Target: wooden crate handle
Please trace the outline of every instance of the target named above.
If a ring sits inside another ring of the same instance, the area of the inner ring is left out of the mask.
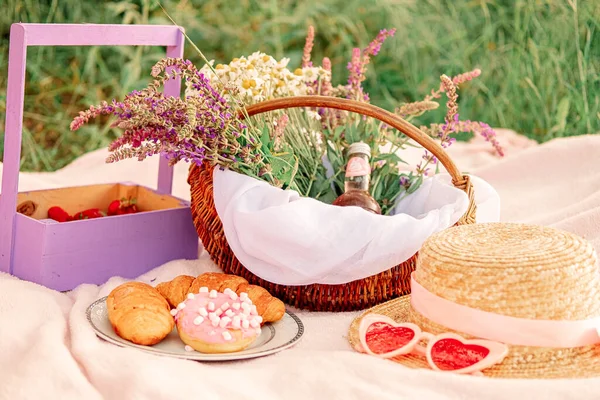
[[[467,193],[469,200],[469,207],[457,224],[475,223],[476,207],[474,199],[473,186],[469,176],[461,174],[457,167],[443,148],[429,136],[412,124],[398,116],[388,111],[368,103],[360,102],[354,100],[324,96],[293,96],[264,101],[250,106],[245,109],[246,113],[249,117],[266,112],[283,109],[301,107],[324,108],[330,108],[348,111],[375,118],[386,124],[395,128],[417,142],[435,156],[442,164],[451,176],[453,185]]]

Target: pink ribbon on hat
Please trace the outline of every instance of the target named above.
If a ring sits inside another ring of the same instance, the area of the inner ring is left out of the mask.
[[[600,317],[584,320],[537,320],[513,317],[476,309],[449,301],[430,292],[422,286],[411,275],[411,304],[414,310],[430,320],[451,329],[480,338],[513,345],[558,348],[566,348],[586,346],[600,343]]]

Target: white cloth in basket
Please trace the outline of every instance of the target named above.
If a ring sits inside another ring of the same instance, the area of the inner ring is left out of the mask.
[[[271,282],[285,285],[328,284],[342,284],[374,275],[389,269],[412,257],[430,235],[454,225],[468,208],[467,194],[452,185],[449,175],[445,173],[426,179],[418,190],[399,201],[392,216],[376,215],[357,207],[341,207],[329,205],[314,199],[302,197],[295,191],[278,189],[265,182],[227,170],[214,169],[214,204],[223,225],[226,238],[237,259],[256,276]],[[499,196],[488,183],[472,175],[477,205],[477,222],[494,222],[499,220],[500,208]]]

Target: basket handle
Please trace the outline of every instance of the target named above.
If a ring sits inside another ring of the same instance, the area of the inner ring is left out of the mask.
[[[375,118],[388,125],[393,127],[414,140],[434,155],[442,164],[451,176],[453,185],[466,192],[469,199],[469,206],[466,212],[456,224],[466,224],[475,223],[476,209],[472,183],[468,175],[462,175],[452,160],[442,147],[422,131],[402,118],[388,111],[368,103],[360,102],[354,100],[324,96],[310,95],[279,98],[258,103],[246,107],[246,112],[249,117],[259,114],[275,110],[300,107],[330,108],[348,111]]]

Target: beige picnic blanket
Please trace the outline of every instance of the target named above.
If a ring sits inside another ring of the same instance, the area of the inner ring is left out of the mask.
[[[437,373],[427,370],[415,370],[351,351],[345,337],[349,324],[357,313],[323,313],[297,312],[307,328],[304,337],[295,347],[272,356],[247,361],[223,363],[202,363],[154,356],[131,349],[116,347],[97,338],[85,318],[85,310],[94,300],[106,294],[124,280],[116,276],[103,286],[83,285],[68,294],[62,294],[0,273],[0,399],[111,399],[203,399],[378,399],[578,399],[600,399],[600,379],[576,380],[505,380]],[[499,138],[506,148],[507,157],[498,160],[480,138],[469,144],[456,143],[449,151],[460,169],[481,177],[494,186],[502,198],[502,220],[544,224],[572,231],[589,239],[600,250],[600,135],[558,139],[539,146],[510,131],[499,131]],[[20,189],[26,190],[83,184],[129,180],[151,186],[155,185],[157,160],[141,163],[134,161],[110,165],[103,164],[104,150],[83,156],[61,171],[48,174],[22,174]],[[159,282],[184,273],[193,275],[216,268],[203,253],[198,261],[174,261],[147,273],[139,280]],[[187,166],[179,165],[176,169],[174,194],[189,199],[186,181]]]

